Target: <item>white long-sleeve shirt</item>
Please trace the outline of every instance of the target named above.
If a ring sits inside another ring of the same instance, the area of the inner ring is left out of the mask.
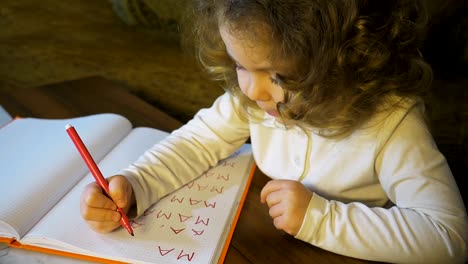
[[[466,211],[457,186],[445,159],[437,148],[424,120],[422,102],[407,100],[405,106],[377,114],[360,129],[344,139],[329,139],[320,136],[312,130],[295,126],[286,127],[267,114],[255,110],[246,118],[243,107],[236,98],[227,93],[216,100],[211,108],[200,110],[192,120],[146,152],[138,161],[122,172],[132,184],[136,198],[138,215],[163,196],[179,188],[236,150],[250,137],[254,157],[259,169],[273,179],[286,179],[299,181],[314,192],[301,227],[296,237],[311,244],[336,253],[362,259],[398,263],[462,263],[467,260],[468,222]]]

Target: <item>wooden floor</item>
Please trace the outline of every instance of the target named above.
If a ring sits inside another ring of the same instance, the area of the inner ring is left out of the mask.
[[[206,79],[192,59],[181,51],[177,41],[177,36],[142,27],[132,27],[124,24],[114,13],[108,1],[97,0],[64,1],[56,0],[1,0],[0,9],[0,82],[8,83],[22,87],[30,87],[79,78],[92,75],[100,75],[125,85],[139,96],[169,113],[180,121],[185,122],[199,109],[209,105],[222,92],[221,88]],[[468,71],[466,65],[468,58],[467,32],[468,22],[466,18],[467,4],[463,4],[462,8],[452,7],[450,16],[440,16],[425,45],[423,52],[433,65],[436,79],[433,86],[433,97],[428,103],[434,136],[439,147],[447,157],[456,177],[460,179],[466,174],[468,157]]]

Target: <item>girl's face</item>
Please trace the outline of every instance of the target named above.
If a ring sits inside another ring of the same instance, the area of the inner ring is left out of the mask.
[[[286,67],[280,63],[273,64],[271,60],[271,48],[265,44],[267,41],[259,41],[255,43],[250,39],[240,38],[232,35],[227,28],[222,26],[220,29],[221,36],[226,46],[227,53],[236,64],[237,77],[240,88],[244,94],[258,105],[262,109],[272,116],[276,117],[280,116],[277,110],[277,103],[284,101],[284,90],[281,88],[279,79],[285,74]]]

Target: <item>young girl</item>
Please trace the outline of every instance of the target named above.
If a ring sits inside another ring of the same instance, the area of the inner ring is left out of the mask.
[[[193,7],[193,17],[197,18],[193,37],[197,42],[199,61],[215,79],[224,81],[227,92],[216,100],[211,108],[200,110],[192,120],[146,152],[139,160],[116,176],[108,178],[113,204],[94,183],[87,186],[82,195],[80,212],[96,232],[108,232],[120,226],[116,205],[127,211],[135,205],[138,216],[162,197],[187,183],[236,150],[250,138],[255,160],[260,170],[273,179],[264,186],[259,199],[269,207],[269,213],[276,228],[311,244],[339,254],[375,261],[437,263],[464,262],[467,258],[468,224],[466,211],[456,184],[445,159],[436,146],[424,121],[424,106],[418,95],[430,85],[431,71],[418,50],[425,20],[422,3],[415,1],[299,0],[199,0]]]

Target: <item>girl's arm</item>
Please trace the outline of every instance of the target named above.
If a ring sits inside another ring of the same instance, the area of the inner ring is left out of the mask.
[[[210,167],[216,165],[218,161],[227,157],[245,143],[249,136],[249,125],[241,118],[242,108],[234,97],[226,93],[217,99],[211,108],[200,110],[193,119],[179,129],[174,131],[168,137],[145,152],[136,162],[120,173],[128,178],[134,190],[137,208],[137,215],[141,215],[150,206],[164,196],[196,178]]]
[[[345,203],[325,199],[314,193],[311,200],[302,227],[296,237],[328,250],[345,255],[363,259],[396,263],[462,263],[467,260],[468,220],[465,208],[456,183],[445,159],[436,146],[424,122],[421,113],[409,113],[398,125],[381,149],[376,160],[375,169],[383,189],[394,206],[388,208],[370,207],[358,202]]]

